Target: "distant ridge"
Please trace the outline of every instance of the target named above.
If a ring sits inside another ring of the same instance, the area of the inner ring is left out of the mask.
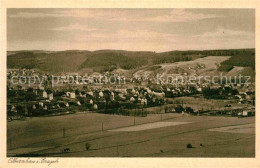
[[[131,73],[143,67],[147,67],[165,63],[172,63],[182,61],[191,61],[202,57],[211,56],[231,56],[230,60],[224,61],[219,69],[221,71],[227,71],[232,69],[232,66],[238,66],[249,67],[255,69],[255,49],[241,49],[219,50],[201,50],[175,51],[159,52],[159,53],[152,51],[136,51],[114,50],[104,49],[106,50],[87,51],[89,50],[77,50],[55,51],[47,51],[39,50],[29,51],[25,50],[17,51],[7,51],[7,68],[36,68],[42,71],[51,73],[68,72],[78,72],[82,73],[89,72],[98,72],[113,71],[117,69],[121,69],[129,71]]]

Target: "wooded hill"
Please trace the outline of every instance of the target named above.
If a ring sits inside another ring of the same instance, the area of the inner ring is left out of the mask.
[[[163,63],[172,63],[182,61],[189,61],[194,60],[201,57],[210,56],[232,56],[229,60],[222,62],[219,68],[220,71],[226,71],[231,70],[233,66],[237,66],[250,67],[255,70],[255,49],[232,49],[228,50],[214,50],[192,51],[194,50],[186,51],[173,51],[157,53],[158,52],[142,51],[134,51],[112,50],[84,51],[79,50],[59,51],[8,51],[7,54],[7,68],[37,68],[43,71],[48,72],[56,73],[61,72],[78,72],[87,71],[98,72],[111,71],[116,69],[133,70],[140,67],[150,65],[150,66]]]

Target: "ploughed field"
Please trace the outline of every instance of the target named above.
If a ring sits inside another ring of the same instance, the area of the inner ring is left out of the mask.
[[[177,114],[151,114],[146,117],[139,117],[111,115],[91,113],[84,113],[64,116],[33,118],[29,118],[24,121],[14,121],[7,124],[8,144],[7,152],[9,156],[32,156],[67,157],[164,157],[255,157],[255,117],[242,118],[230,117],[193,116]],[[91,145],[89,150],[84,149],[87,142]],[[191,144],[194,148],[186,148],[187,144]],[[64,152],[64,148],[69,148],[71,151]],[[65,137],[63,137],[63,128],[65,128]],[[103,123],[103,132],[102,129],[102,121]]]

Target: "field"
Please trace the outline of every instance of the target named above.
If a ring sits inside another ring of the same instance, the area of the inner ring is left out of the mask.
[[[240,109],[248,107],[248,105],[246,104],[240,104],[235,100],[224,100],[210,99],[206,99],[202,97],[198,96],[196,97],[178,97],[173,99],[174,101],[179,103],[180,104],[184,103],[183,104],[184,107],[188,106],[197,111],[198,110],[227,110],[236,109]],[[230,106],[232,107],[224,107],[228,104],[232,105]]]
[[[254,157],[255,153],[255,117],[244,118],[226,117],[194,116],[175,114],[152,114],[145,117],[137,117],[110,115],[91,113],[81,113],[72,115],[52,117],[33,118],[22,121],[16,121],[8,123],[8,155],[23,154],[30,154],[30,156],[47,156],[70,157],[171,157],[250,157]],[[90,150],[85,149],[86,142],[91,145]],[[70,152],[60,152],[65,148],[70,148]],[[193,148],[185,148],[188,143],[192,144]],[[66,134],[63,138],[63,128],[66,127]],[[226,130],[235,130],[231,132]],[[102,129],[102,121],[103,123],[103,132]],[[243,131],[238,130],[243,129]]]
[[[203,76],[209,75],[210,76],[217,75],[221,73],[217,70],[220,63],[230,58],[230,56],[206,56],[208,57],[199,58],[194,60],[188,61],[179,62],[171,63],[158,64],[157,68],[152,70],[151,71],[151,67],[137,71],[136,73],[140,74],[145,73],[149,74],[152,76],[156,76],[157,72],[158,74],[159,72],[160,76],[164,76],[168,74],[175,76],[176,75],[177,76],[185,74],[185,73],[191,76],[193,75],[196,76],[200,75]]]

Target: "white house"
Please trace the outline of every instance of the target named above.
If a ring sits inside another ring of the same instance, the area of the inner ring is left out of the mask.
[[[53,100],[53,93],[51,93],[49,94],[48,95],[49,100]]]
[[[66,92],[66,96],[72,98],[76,98],[76,96],[75,92]]]
[[[165,97],[165,93],[163,92],[161,93],[152,91],[154,92],[151,93],[155,96],[160,97]]]
[[[100,91],[99,94],[100,97],[103,97],[104,95],[102,91]]]
[[[90,103],[91,104],[93,104],[93,100],[91,98]]]
[[[130,102],[134,102],[135,100],[134,96],[133,98],[132,96],[130,99]]]
[[[95,94],[91,91],[86,93],[89,95],[92,96]]]
[[[94,110],[97,110],[98,108],[97,104],[94,104],[93,107]]]
[[[44,98],[48,98],[47,92],[45,91],[42,92],[42,97]]]
[[[114,92],[111,92],[111,100],[114,101],[114,96],[115,96]]]
[[[69,107],[69,105],[66,101],[65,106],[68,107]]]
[[[146,98],[142,98],[141,101],[142,106],[143,105],[147,105],[147,99]]]
[[[39,104],[42,108],[44,105],[44,103],[43,102],[39,102]]]

